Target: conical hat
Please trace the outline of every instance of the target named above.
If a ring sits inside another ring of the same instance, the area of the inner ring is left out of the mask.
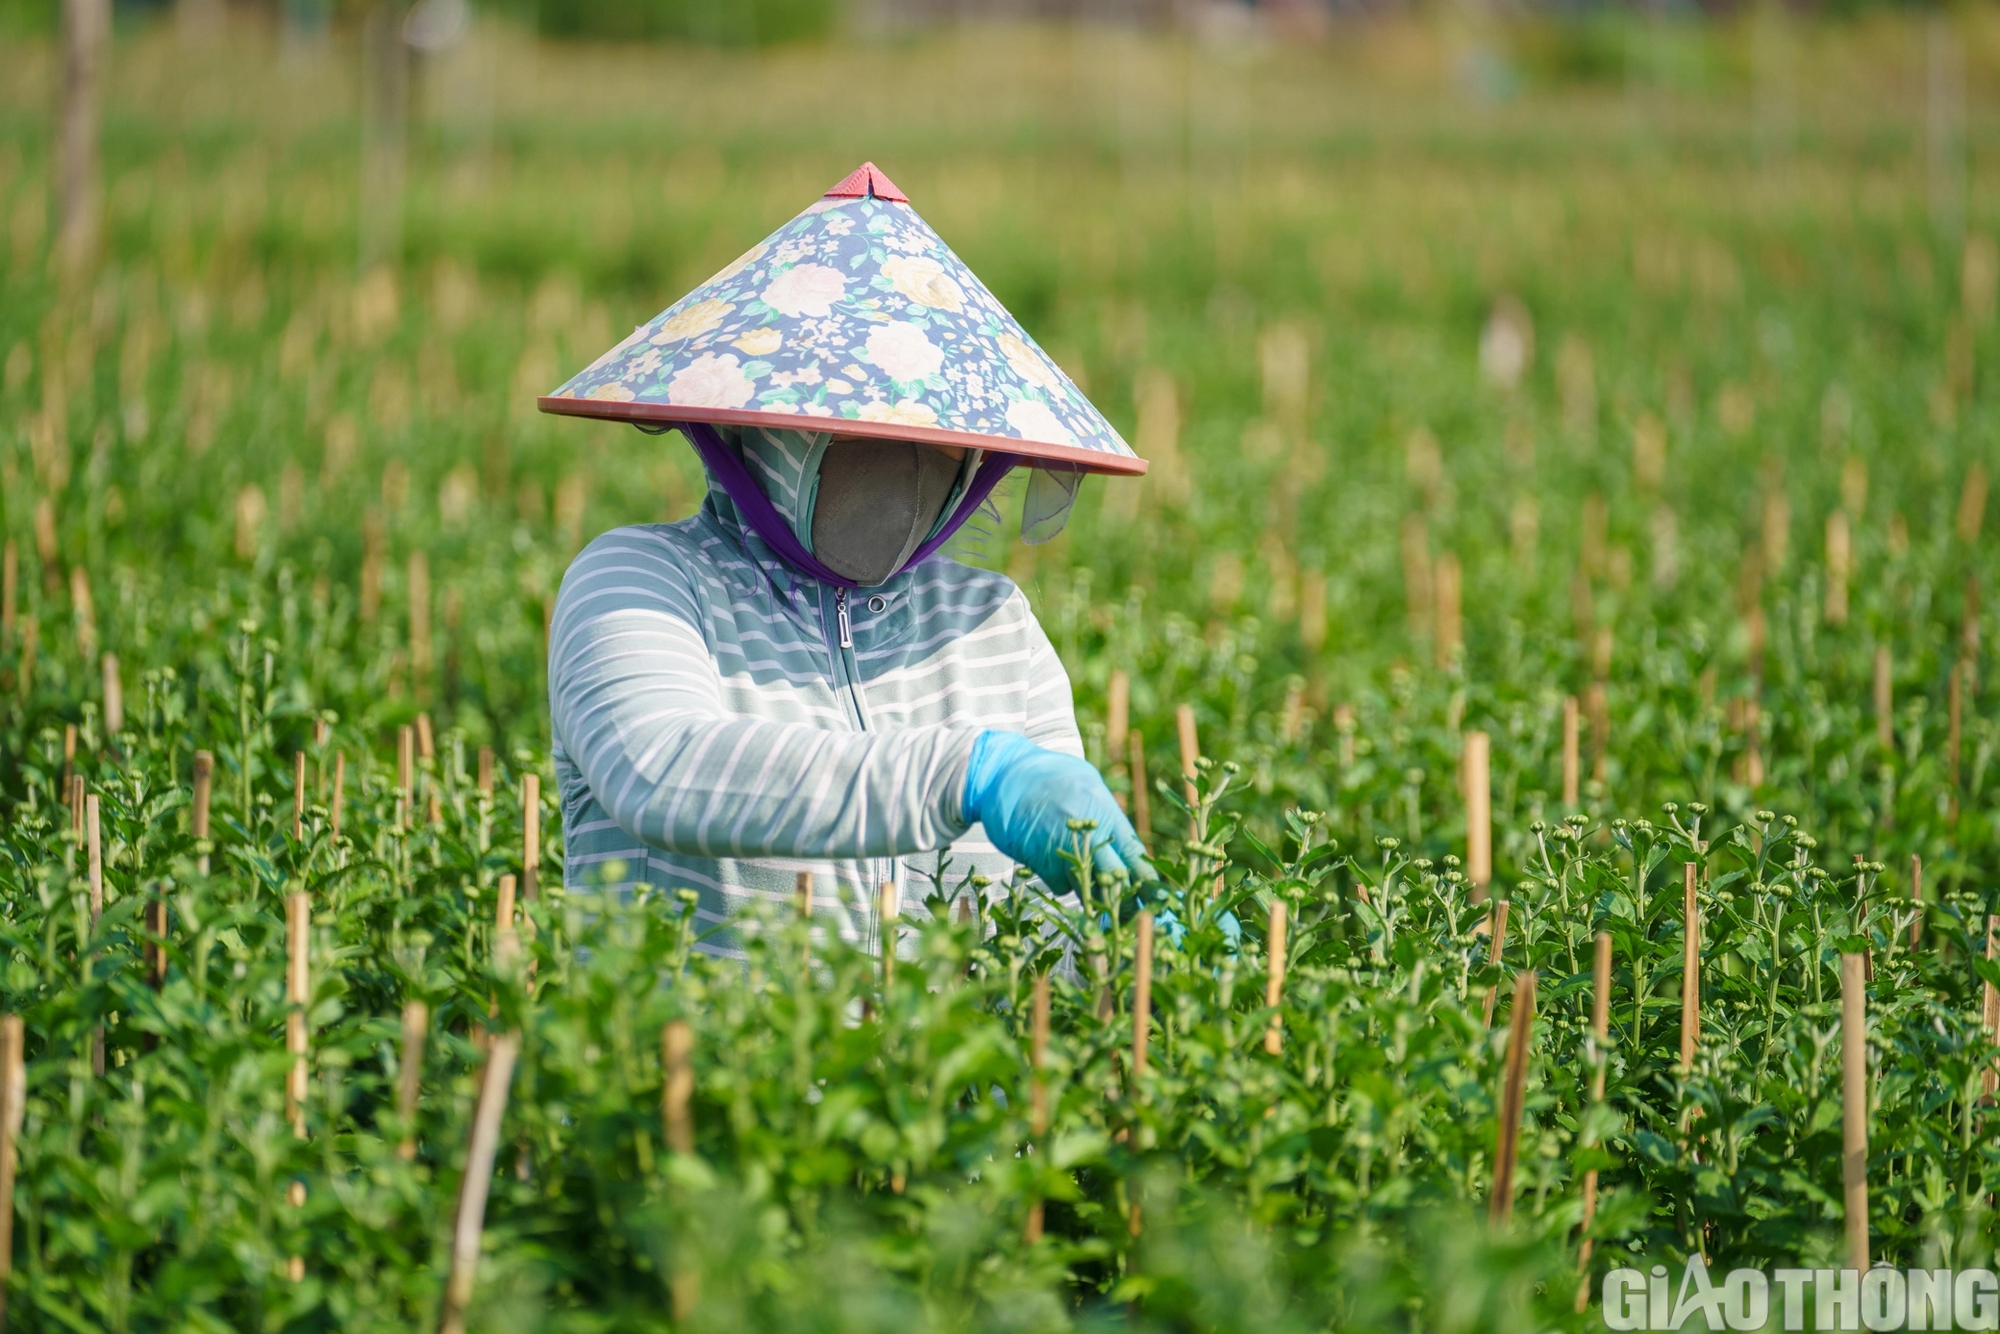
[[[754,248],[650,321],[538,404],[546,412],[649,423],[700,422],[819,431],[986,449],[1088,471],[1141,475],[1147,465],[871,162]]]

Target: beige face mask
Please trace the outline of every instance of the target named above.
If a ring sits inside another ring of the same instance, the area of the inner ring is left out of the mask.
[[[832,442],[821,455],[811,505],[809,540],[811,552],[831,571],[865,588],[880,585],[901,571],[908,559],[935,530],[958,486],[962,464],[936,449],[903,441],[859,439]]]

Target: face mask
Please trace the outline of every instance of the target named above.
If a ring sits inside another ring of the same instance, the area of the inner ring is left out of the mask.
[[[854,440],[836,442],[825,449],[820,462],[811,520],[811,551],[827,568],[863,587],[877,586],[894,576],[933,531],[960,478],[961,463],[930,447],[900,441]]]

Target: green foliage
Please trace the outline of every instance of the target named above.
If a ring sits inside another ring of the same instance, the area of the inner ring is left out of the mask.
[[[136,39],[114,53],[104,263],[67,286],[48,262],[46,140],[33,47],[1,53],[0,522],[17,558],[17,621],[0,640],[0,1005],[26,1019],[30,1078],[9,1312],[22,1328],[399,1328],[434,1321],[486,1033],[523,1034],[487,1220],[475,1329],[1530,1329],[1589,1327],[1574,1311],[1583,1172],[1601,1172],[1592,1263],[1826,1261],[1840,1252],[1838,954],[1870,952],[1871,1240],[1895,1264],[1988,1263],[2000,1175],[1982,1083],[1996,1053],[1978,1025],[1997,875],[1991,528],[1974,480],[1993,434],[1992,196],[1975,177],[1959,232],[1914,167],[1895,44],[1825,29],[1800,54],[1798,139],[1698,98],[1643,31],[1623,87],[1462,111],[1385,74],[1360,122],[1327,90],[1361,74],[1338,53],[1276,48],[1221,57],[1084,30],[899,47],[772,60],[715,49],[697,83],[573,46],[487,48],[505,109],[483,121],[439,90],[413,135],[400,250],[359,273],[345,72]],[[516,958],[495,940],[497,878],[522,869],[521,779],[551,787],[542,621],[571,552],[604,527],[688,515],[701,483],[678,442],[535,416],[526,404],[852,168],[859,139],[1156,462],[1142,486],[1091,484],[1061,542],[984,549],[1024,585],[1072,677],[1087,750],[1131,804],[1143,795],[1181,940],[1159,943],[1148,1071],[1131,1073],[1136,928],[1111,885],[1074,913],[940,869],[911,899],[893,981],[857,947],[774,914],[745,930],[745,958],[708,958],[685,902],[562,892],[558,809],[542,808],[544,890]],[[1486,1226],[1511,977],[1541,977],[1512,1226]],[[311,1088],[301,1140],[286,1119],[283,894],[312,895]],[[1495,880],[1511,912],[1499,959],[1467,871],[1460,761],[1467,728],[1491,735]],[[665,1146],[660,1037],[675,1017],[695,1029],[694,1154]],[[1680,1068],[1684,863],[1700,874],[1703,1029],[1692,1069]],[[1031,1135],[1026,998],[1037,970],[1054,973],[1050,1131]],[[1505,293],[1532,317],[1537,350],[1511,388],[1479,370],[1479,339]],[[70,768],[103,803],[106,910],[92,927],[84,855],[59,799]],[[1591,953],[1599,929],[1615,942],[1604,1100],[1592,1099]],[[402,1006],[431,1010],[415,1124],[397,1113]],[[389,755],[421,712],[440,739],[402,809]],[[186,807],[193,750],[217,756],[213,838],[197,847]],[[1277,1010],[1265,1004],[1266,922],[1281,899],[1293,926]],[[1111,673],[1125,671],[1148,789],[1111,733]],[[166,985],[145,981],[143,905],[169,904]],[[1850,531],[1846,619],[1829,615],[1829,520]],[[1187,806],[1174,736],[1186,703],[1208,757]],[[1582,700],[1581,783],[1562,796],[1564,699]],[[1140,101],[1111,115],[1077,77],[1101,60]],[[125,726],[106,736],[103,651],[119,656]],[[147,91],[230,62],[187,103]],[[293,756],[308,757],[303,837],[292,836]],[[1463,646],[1439,609],[1457,569]],[[345,755],[343,834],[332,833],[333,770]],[[498,752],[494,794],[474,781],[479,746]]]
[[[724,47],[760,47],[823,39],[832,32],[841,10],[837,0],[543,0],[534,10],[538,29],[547,36],[614,41],[665,40]]]

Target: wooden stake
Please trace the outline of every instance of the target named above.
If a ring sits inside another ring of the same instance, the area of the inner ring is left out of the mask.
[[[344,751],[336,752],[334,770],[333,789],[330,810],[330,826],[333,836],[337,838],[342,834],[344,799],[345,762]]]
[[[510,1082],[520,1043],[520,1034],[510,1031],[496,1037],[489,1048],[481,1080],[467,1156],[453,1226],[449,1276],[442,1306],[440,1334],[464,1334],[466,1309],[472,1295],[480,1249],[484,1215]]]
[[[1593,780],[1601,784],[1608,780],[1608,755],[1610,726],[1607,689],[1603,681],[1594,681],[1586,688],[1585,703],[1592,739],[1592,768]]]
[[[1199,799],[1195,780],[1198,772],[1197,763],[1199,752],[1195,714],[1190,704],[1180,704],[1175,712],[1185,796],[1191,808],[1196,806]]]
[[[91,931],[95,933],[103,911],[104,899],[100,798],[96,793],[87,794],[83,804],[87,852],[89,906]]]
[[[427,1005],[422,1000],[410,1000],[403,1005],[401,1050],[398,1068],[398,1113],[406,1132],[398,1148],[398,1156],[406,1161],[413,1161],[417,1155],[416,1120],[427,1039],[429,1014]]]
[[[1435,663],[1439,669],[1448,668],[1463,648],[1461,609],[1461,594],[1462,580],[1460,562],[1454,553],[1446,552],[1437,557],[1433,569],[1433,580],[1436,626],[1434,640]]]
[[[1510,900],[1501,899],[1495,902],[1484,925],[1490,940],[1489,963],[1501,963],[1503,956]],[[1497,1002],[1498,982],[1488,991],[1485,1000],[1483,1028],[1490,1029]]]
[[[524,836],[523,855],[522,896],[527,903],[537,902],[539,897],[538,877],[541,851],[539,775],[529,772],[522,777],[522,803]]]
[[[504,967],[512,962],[519,945],[515,925],[516,897],[516,878],[510,874],[504,874],[499,877],[496,891],[495,930],[493,949],[496,964]]]
[[[0,548],[0,648],[12,640],[18,620],[18,587],[19,571],[17,545],[12,539],[7,539]],[[0,1294],[0,1301],[4,1301],[4,1294]]]
[[[1266,1054],[1278,1055],[1282,1048],[1282,1018],[1281,1009],[1286,961],[1287,905],[1282,898],[1274,896],[1270,905],[1267,945],[1266,1007],[1272,1011],[1264,1039]]]
[[[413,809],[414,793],[414,729],[406,724],[398,727],[398,759],[396,827],[400,830],[410,826]]]
[[[1686,862],[1684,866],[1684,938],[1681,1018],[1682,1024],[1680,1062],[1683,1074],[1691,1072],[1700,1032],[1700,925],[1695,862]]]
[[[0,1015],[0,1332],[5,1330],[8,1286],[12,1270],[12,1243],[18,1138],[24,1122],[25,1100],[24,1029],[20,1015]]]
[[[1845,952],[1841,957],[1843,1150],[1842,1154],[1847,1267],[1865,1274],[1869,1268],[1869,1237],[1867,1179],[1868,1133],[1867,1127],[1866,1010],[1863,955]]]
[[[204,750],[195,752],[193,763],[193,798],[191,810],[191,833],[197,844],[209,839],[210,809],[213,762],[212,753]],[[200,851],[197,858],[197,872],[204,876],[209,873],[210,865],[209,853]]]
[[[1514,1178],[1524,1098],[1528,1045],[1535,1008],[1536,972],[1526,969],[1517,976],[1506,1058],[1492,1190],[1489,1203],[1489,1221],[1495,1229],[1504,1228],[1511,1221]]]
[[[1476,903],[1486,899],[1492,877],[1490,735],[1483,731],[1468,731],[1463,737],[1463,779],[1467,829],[1466,874],[1472,886],[1472,901]]]
[[[1143,734],[1135,730],[1128,734],[1127,745],[1132,791],[1132,815],[1136,832],[1142,843],[1150,848],[1153,836],[1150,815],[1150,794],[1147,776]]]
[[[104,727],[107,740],[114,740],[124,729],[124,706],[119,661],[115,654],[105,653],[101,659],[101,671]]]
[[[294,818],[293,837],[296,842],[303,843],[303,820],[306,802],[306,777],[307,757],[305,751],[295,751],[294,778]]]
[[[494,790],[494,752],[491,746],[483,746],[479,748],[477,760],[477,786],[479,791],[490,796]]]
[[[1562,803],[1565,810],[1576,810],[1580,803],[1580,707],[1576,696],[1565,696],[1563,702],[1562,763]]]
[[[163,885],[155,884],[146,906],[145,932],[151,937],[145,944],[145,959],[148,982],[156,992],[162,990],[166,980],[168,959],[166,945],[168,930],[168,906]]]
[[[1126,748],[1129,732],[1129,715],[1130,685],[1128,673],[1122,668],[1112,670],[1108,685],[1106,752],[1111,763],[1118,763]]]
[[[63,58],[59,136],[56,256],[67,273],[78,274],[91,267],[99,247],[101,199],[99,138],[105,49],[112,29],[112,7],[108,0],[63,0],[61,29]]]
[[[1050,1028],[1050,981],[1047,973],[1036,975],[1033,983],[1030,1056],[1031,1074],[1029,1105],[1031,1137],[1037,1146],[1046,1134],[1049,1120],[1048,1090],[1044,1076]],[[1031,1203],[1024,1231],[1025,1239],[1030,1245],[1040,1240],[1044,1230],[1044,1210],[1042,1201],[1038,1198]]]
[[[1920,856],[1913,854],[1911,858],[1911,879],[1910,896],[1916,913],[1910,928],[1910,945],[1913,950],[1920,945],[1923,922],[1922,864]]]
[[[1873,697],[1878,747],[1886,752],[1894,750],[1893,719],[1893,690],[1891,649],[1885,644],[1877,644],[1874,655],[1873,680]]]
[[[663,1131],[666,1144],[672,1152],[685,1155],[692,1154],[694,1147],[691,1101],[694,1085],[692,1068],[693,1032],[688,1020],[676,1018],[667,1024],[662,1032],[663,1099],[662,1103]]]
[[[881,958],[882,984],[886,1011],[887,994],[892,980],[899,938],[899,896],[896,882],[884,881],[879,890],[879,934]]]
[[[1845,625],[1849,612],[1848,583],[1851,572],[1851,539],[1848,519],[1844,510],[1836,509],[1827,516],[1825,528],[1827,579],[1824,601],[1824,618],[1829,625]]]
[[[93,966],[96,958],[95,940],[104,908],[104,893],[100,797],[92,792],[85,797],[83,803],[87,850],[87,863],[90,930],[93,942],[89,957]],[[102,1079],[106,1071],[105,1032],[100,1022],[92,1028],[90,1049],[93,1074]]]
[[[64,803],[71,813],[73,822],[80,818],[80,807],[74,793],[75,769],[74,765],[77,746],[77,730],[75,724],[66,724],[64,729],[62,790]]]
[[[287,1049],[293,1060],[287,1085],[287,1113],[297,1138],[305,1138],[305,1103],[308,1096],[309,1074],[307,1052],[308,1020],[306,1010],[310,997],[309,972],[309,938],[311,915],[309,896],[302,890],[287,894],[287,937],[288,959],[287,982]]]
[[[419,712],[415,721],[418,758],[423,761],[435,761],[435,740],[431,718],[427,712]]]

